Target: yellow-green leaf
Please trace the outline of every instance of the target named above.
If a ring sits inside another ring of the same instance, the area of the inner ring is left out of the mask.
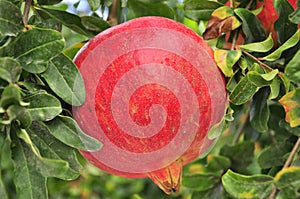
[[[277,173],[274,179],[276,185],[280,191],[279,196],[280,194],[280,198],[299,198],[300,196],[300,195],[298,191],[300,187],[300,167],[292,166],[282,170]]]
[[[289,122],[291,127],[295,127],[300,125],[300,88],[296,88],[298,89],[293,90],[282,97],[279,101],[284,108],[286,113],[286,121]]]
[[[273,186],[273,179],[271,176],[265,175],[257,175],[249,176],[241,175],[230,170],[229,170],[223,175],[222,180],[222,182],[225,189],[229,194],[235,198],[252,199],[263,199],[268,198],[268,197],[272,190]]]
[[[242,54],[241,51],[237,50],[228,50],[218,49],[214,51],[214,58],[218,66],[224,74],[225,76],[229,77],[233,76],[234,72],[233,71],[233,66],[240,58]]]
[[[298,84],[300,84],[300,51],[299,49],[292,59],[287,65],[285,69],[285,73],[288,78],[292,81]]]
[[[264,57],[260,58],[260,60],[273,61],[274,61],[280,58],[280,57],[283,52],[284,51],[294,46],[299,42],[300,36],[300,29],[298,29],[298,31],[290,38],[276,50],[270,54]]]
[[[246,51],[251,52],[267,52],[272,49],[272,48],[274,44],[272,37],[272,34],[270,34],[268,38],[265,40],[261,42],[256,42],[243,45],[240,46],[240,48]]]

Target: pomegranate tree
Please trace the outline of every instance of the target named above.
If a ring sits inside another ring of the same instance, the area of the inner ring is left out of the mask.
[[[182,166],[192,161],[208,150],[216,138],[208,133],[211,128],[221,123],[225,111],[227,100],[224,81],[213,59],[213,51],[196,33],[177,22],[162,17],[142,17],[116,26],[101,33],[88,42],[80,51],[75,58],[75,63],[78,67],[84,79],[86,91],[86,101],[82,106],[73,108],[74,117],[85,132],[103,143],[103,147],[96,152],[81,151],[85,158],[96,166],[109,173],[130,178],[140,178],[149,177],[163,190],[168,194],[179,189],[181,180]]]

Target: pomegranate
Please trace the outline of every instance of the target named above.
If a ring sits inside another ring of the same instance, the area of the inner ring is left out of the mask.
[[[179,189],[181,180],[182,166],[190,162],[206,151],[215,140],[208,135],[209,130],[221,121],[224,115],[227,101],[224,80],[213,59],[213,51],[196,33],[177,22],[162,17],[141,17],[111,28],[101,33],[88,42],[78,53],[74,60],[84,79],[86,91],[86,101],[82,106],[73,108],[74,117],[80,126],[86,133],[102,142],[104,146],[97,152],[81,151],[84,157],[97,167],[109,173],[130,178],[140,178],[149,177],[163,190],[168,194]]]

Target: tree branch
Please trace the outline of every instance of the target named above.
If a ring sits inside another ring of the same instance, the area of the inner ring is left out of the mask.
[[[110,7],[108,18],[108,20],[109,24],[113,26],[118,24],[118,20],[117,11],[119,3],[119,0],[113,0],[112,5]]]
[[[251,54],[245,51],[241,51],[252,59],[258,62],[259,64],[262,68],[262,69],[266,68],[270,70],[271,71],[275,70],[269,66],[266,64],[265,64],[262,62],[257,58]]]
[[[23,18],[23,22],[25,26],[28,24],[28,20],[30,9],[32,2],[32,0],[26,0],[25,3],[24,11]]]
[[[280,170],[282,170],[289,167],[292,162],[293,159],[297,152],[300,147],[300,137],[298,137],[298,139],[291,152],[282,169]],[[269,197],[269,199],[274,199],[277,189],[278,188],[274,187]]]

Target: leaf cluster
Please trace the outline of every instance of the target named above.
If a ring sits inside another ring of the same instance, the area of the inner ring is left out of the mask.
[[[4,179],[6,171],[13,167],[14,172],[13,179],[17,198],[48,198],[46,181],[50,176],[65,180],[76,179],[80,173],[81,166],[77,159],[77,149],[94,151],[100,149],[101,143],[85,134],[73,119],[70,111],[72,106],[79,106],[85,102],[85,89],[83,80],[77,68],[70,58],[63,53],[65,46],[65,40],[61,32],[62,20],[66,26],[72,26],[73,30],[89,36],[110,26],[98,17],[80,17],[66,12],[44,7],[61,1],[37,1],[25,6],[31,6],[33,12],[28,22],[25,16],[29,14],[29,10],[21,11],[22,2],[1,0],[0,5],[0,100],[0,194],[0,198],[7,198],[12,195],[6,191],[6,183],[2,181],[2,172]],[[97,24],[98,29],[92,29],[93,24]]]
[[[294,11],[288,1],[282,0],[274,1],[274,7],[279,16],[275,24],[271,24],[277,34],[277,40],[273,40],[272,34],[267,35],[263,26],[256,15],[261,12],[263,8],[256,9],[256,1],[232,1],[232,7],[226,6],[221,2],[185,0],[184,5],[185,17],[195,21],[203,36],[214,48],[214,58],[220,70],[224,75],[227,83],[226,88],[228,92],[229,104],[225,118],[228,123],[227,127],[217,143],[215,148],[205,160],[197,161],[189,166],[183,180],[183,185],[193,190],[192,198],[276,198],[299,198],[299,183],[297,177],[300,168],[298,163],[300,122],[300,91],[299,86],[300,54],[300,32],[296,25],[299,21],[299,7]],[[210,165],[217,160],[218,169],[214,170]]]

